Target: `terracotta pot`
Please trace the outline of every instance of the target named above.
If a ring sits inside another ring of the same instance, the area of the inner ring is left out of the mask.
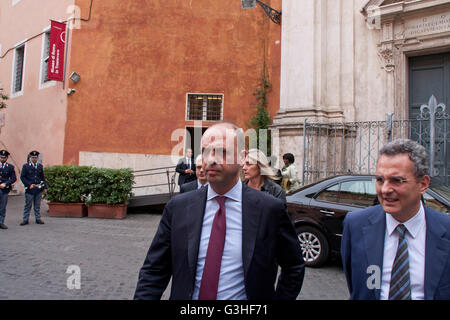
[[[79,218],[87,216],[87,209],[84,203],[60,203],[50,202],[48,203],[49,209],[49,216],[52,217],[66,217]]]
[[[127,204],[110,205],[102,204],[90,204],[92,205],[88,205],[88,217],[93,218],[100,218],[117,219],[121,219],[125,218],[127,211]]]

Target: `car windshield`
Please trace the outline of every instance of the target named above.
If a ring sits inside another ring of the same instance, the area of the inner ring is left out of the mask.
[[[441,184],[435,183],[431,183],[430,185],[430,189],[449,201],[450,201],[450,189],[447,187]]]

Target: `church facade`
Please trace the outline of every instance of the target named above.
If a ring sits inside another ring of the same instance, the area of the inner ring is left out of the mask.
[[[431,96],[435,97],[438,104],[448,106],[450,97],[450,1],[432,0],[409,1],[355,0],[320,1],[308,0],[283,0],[283,9],[280,108],[273,120],[272,131],[272,149],[281,155],[286,152],[291,152],[302,161],[310,148],[308,132],[304,133],[304,123],[328,124],[336,138],[330,140],[336,150],[322,150],[328,157],[324,161],[331,161],[342,154],[345,147],[343,136],[357,135],[356,129],[351,135],[347,129],[337,129],[337,123],[342,125],[377,121],[417,119],[421,106],[428,103]],[[382,145],[387,139],[365,141],[365,145],[375,145],[366,157],[372,159],[368,166],[373,168],[376,158],[376,143]],[[440,156],[445,168],[448,157],[448,153]],[[387,127],[383,123],[379,136],[384,135]],[[439,149],[447,149],[448,141],[444,142]],[[440,113],[448,117],[448,109]],[[348,166],[338,172],[350,171]],[[347,158],[351,150],[347,145]],[[303,168],[301,161],[297,166]]]

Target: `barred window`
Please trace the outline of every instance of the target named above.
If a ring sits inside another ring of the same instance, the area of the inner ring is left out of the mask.
[[[19,92],[22,91],[23,83],[23,73],[24,61],[25,45],[16,48],[15,51],[14,73],[13,86],[13,93]]]
[[[201,94],[188,94],[187,103],[187,120],[194,120],[213,121],[222,119],[223,95]]]

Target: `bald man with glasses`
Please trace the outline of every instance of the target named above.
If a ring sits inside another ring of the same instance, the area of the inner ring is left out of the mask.
[[[202,166],[202,155],[198,155],[195,162],[195,166],[196,170],[195,173],[197,178],[198,179],[193,181],[180,185],[180,193],[183,193],[199,189],[206,186],[207,184],[207,180],[206,173]]]
[[[213,125],[206,130],[201,140],[203,165],[208,181],[208,186],[172,198],[165,207],[161,221],[139,274],[135,295],[134,299],[160,299],[171,278],[171,299],[180,300],[270,300],[274,299],[293,300],[299,295],[304,276],[304,264],[298,239],[283,202],[267,194],[246,186],[240,179],[240,169],[242,165],[242,151],[238,148],[244,137],[241,129],[234,124],[226,122],[221,122]]]

